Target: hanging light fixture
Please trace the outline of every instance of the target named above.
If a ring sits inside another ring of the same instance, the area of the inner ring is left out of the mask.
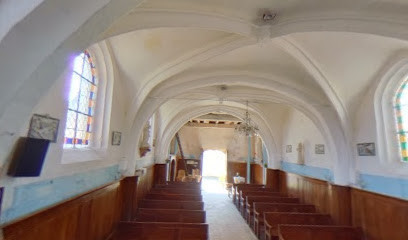
[[[255,125],[253,125],[250,115],[248,111],[248,101],[246,101],[246,105],[247,109],[246,108],[245,116],[242,123],[238,125],[235,127],[235,131],[240,134],[247,136],[253,136],[258,135],[259,128]]]

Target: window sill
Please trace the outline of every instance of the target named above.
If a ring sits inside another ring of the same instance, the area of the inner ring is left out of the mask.
[[[92,161],[102,160],[102,159],[106,158],[107,150],[103,148],[93,148],[87,147],[89,148],[76,148],[64,149],[63,151],[61,164],[68,164],[81,162]]]

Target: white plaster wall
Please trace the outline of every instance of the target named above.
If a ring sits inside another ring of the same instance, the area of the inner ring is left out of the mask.
[[[77,173],[81,173],[118,164],[124,157],[124,144],[127,138],[124,125],[126,115],[125,104],[128,100],[121,94],[123,90],[122,82],[118,79],[108,79],[108,81],[114,81],[112,100],[112,106],[110,115],[106,117],[110,120],[107,128],[102,130],[109,132],[106,136],[108,144],[105,149],[90,154],[83,150],[76,150],[74,154],[77,158],[79,162],[66,164],[62,163],[62,159],[64,151],[63,144],[67,106],[66,97],[69,90],[69,86],[71,71],[67,69],[59,78],[44,97],[40,101],[33,110],[31,114],[47,114],[52,117],[60,119],[57,143],[50,143],[40,177],[25,177],[13,178],[6,175],[8,164],[2,169],[0,178],[1,182],[1,186],[6,186],[3,205],[3,209],[7,209],[11,204],[13,200],[13,189],[20,185],[36,182],[48,179],[53,179],[62,176],[69,176]],[[111,131],[118,131],[122,132],[122,144],[119,146],[111,146]],[[27,119],[25,124],[20,128],[19,136],[27,136],[29,127],[30,119]]]
[[[227,161],[239,161],[246,162],[248,155],[248,144],[247,137],[235,133],[233,128],[201,128],[195,127],[183,126],[179,131],[180,138],[182,145],[183,150],[185,157],[190,157],[188,156],[193,155],[197,158],[200,156],[203,150],[216,150],[227,151]]]
[[[300,142],[304,144],[304,153],[305,165],[331,169],[332,165],[330,157],[330,152],[324,139],[319,131],[310,119],[300,112],[294,109],[290,109],[286,117],[286,124],[282,126],[283,130],[282,151],[283,156],[283,160],[289,162],[293,163],[297,163],[298,154],[296,150],[297,147]],[[325,154],[315,154],[315,144],[325,144]],[[286,145],[292,145],[292,153],[286,153]]]

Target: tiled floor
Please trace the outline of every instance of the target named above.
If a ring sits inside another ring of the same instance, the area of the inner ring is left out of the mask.
[[[203,179],[202,189],[203,187],[203,195],[207,217],[207,221],[209,224],[210,240],[255,240],[257,239],[230,199],[225,191],[223,186],[218,183],[218,181],[209,179]]]

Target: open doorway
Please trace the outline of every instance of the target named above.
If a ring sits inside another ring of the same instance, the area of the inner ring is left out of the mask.
[[[227,156],[226,151],[218,150],[205,150],[203,154],[203,164],[202,177],[203,175],[202,184],[202,189],[208,192],[219,193],[226,193],[225,186],[226,177],[227,173]]]

